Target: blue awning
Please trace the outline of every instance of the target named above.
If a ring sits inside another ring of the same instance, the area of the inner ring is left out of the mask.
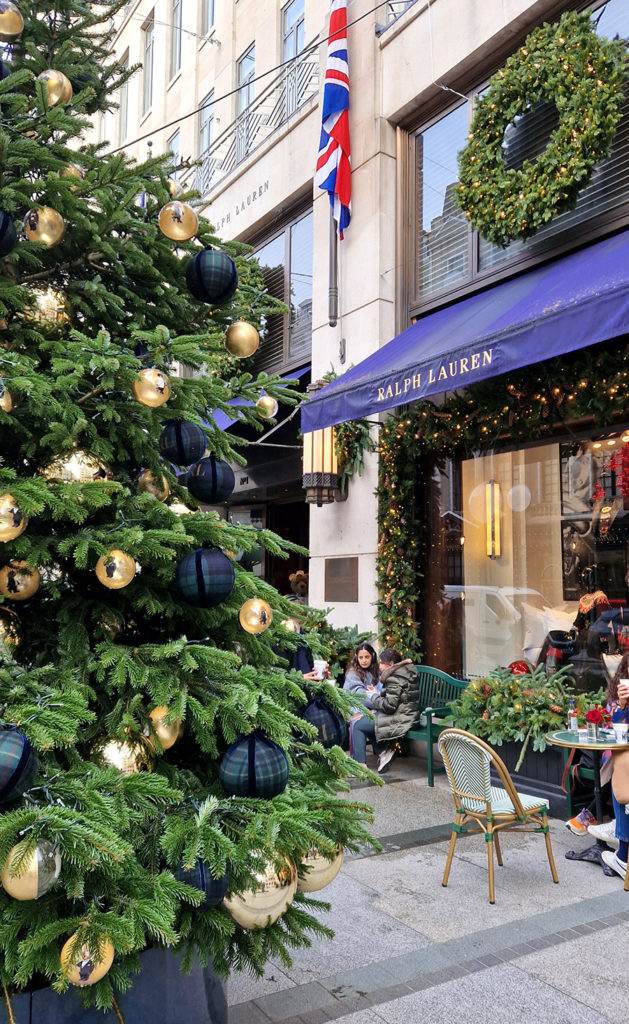
[[[522,367],[629,333],[629,234],[627,230],[537,269],[523,274],[423,317],[387,344],[327,386],[302,407],[302,432],[306,432],[388,410],[421,399],[485,380]]]
[[[230,417],[227,413],[220,410],[215,410],[213,414],[213,418],[216,425],[220,430],[225,430],[232,426],[240,420],[238,416]],[[311,366],[309,365],[279,379],[284,382],[301,379],[310,372]],[[226,403],[232,407],[250,407],[255,404],[253,401],[237,397],[234,397]]]

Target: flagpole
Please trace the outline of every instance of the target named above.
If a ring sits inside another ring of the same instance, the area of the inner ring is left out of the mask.
[[[329,326],[335,327],[338,320],[338,251],[336,222],[334,218],[334,211],[330,204],[329,260],[329,310],[328,314],[329,320]]]

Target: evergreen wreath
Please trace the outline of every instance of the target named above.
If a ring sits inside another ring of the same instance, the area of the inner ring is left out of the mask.
[[[477,99],[466,148],[459,154],[459,188],[453,197],[482,238],[504,248],[515,238],[529,238],[555,216],[576,206],[579,193],[588,184],[595,166],[608,156],[622,112],[626,58],[624,41],[599,37],[589,15],[566,11],[557,24],[544,24],[529,35],[522,46],[490,80],[487,91]],[[543,152],[533,161],[526,159],[520,169],[506,167],[502,140],[509,125],[540,103],[554,104],[560,119]]]

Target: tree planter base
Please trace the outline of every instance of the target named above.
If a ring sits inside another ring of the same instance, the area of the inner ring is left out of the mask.
[[[189,975],[179,971],[180,958],[166,950],[156,948],[148,950],[141,955],[143,970],[134,979],[132,989],[116,999],[124,1024],[227,1024],[227,1009],[224,985],[212,968],[195,967]],[[11,1003],[15,1024],[120,1024],[120,1019],[113,1009],[106,1013],[94,1008],[83,1009],[79,992],[72,988],[63,995],[59,995],[49,988],[12,996]],[[6,1004],[3,999],[5,1010],[4,1019],[8,1019]]]
[[[528,747],[519,771],[516,774],[514,770],[521,753],[522,743],[507,742],[494,748],[499,757],[503,760],[511,775],[516,789],[534,796],[538,796],[549,804],[550,816],[562,818],[567,817],[566,796],[561,787],[561,781],[564,768],[563,750],[549,745],[543,752],[533,751],[531,743]],[[492,774],[492,783],[500,785],[499,779]]]

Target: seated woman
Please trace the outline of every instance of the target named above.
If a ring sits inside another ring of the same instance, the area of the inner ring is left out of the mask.
[[[629,816],[626,812],[629,808],[629,804],[620,803],[614,792],[614,779],[612,774],[612,797],[615,814],[616,828],[616,837],[618,841],[618,848],[616,852],[609,850],[603,851],[602,855],[603,861],[624,879],[626,873],[629,844]],[[624,654],[608,689],[608,707],[612,712],[612,721],[629,723],[629,685],[626,681],[629,677],[629,654]]]
[[[403,659],[400,653],[393,649],[384,649],[380,655],[382,691],[371,695],[371,705],[376,712],[375,719],[362,717],[353,723],[354,758],[364,764],[367,737],[373,741],[374,752],[379,753],[378,772],[383,774],[395,756],[395,746],[383,746],[404,736],[416,719],[419,706],[419,680],[416,668],[410,659]]]
[[[357,647],[345,676],[343,688],[349,692],[359,694],[365,698],[367,708],[372,708],[371,698],[377,691],[379,672],[378,658],[375,649],[368,643],[362,643]],[[366,747],[366,741],[358,744],[362,757],[356,757],[354,749],[353,736],[354,723],[363,717],[363,709],[356,707],[349,725],[350,755],[365,766]],[[372,743],[375,755],[379,752],[376,748],[375,740],[372,736]]]

